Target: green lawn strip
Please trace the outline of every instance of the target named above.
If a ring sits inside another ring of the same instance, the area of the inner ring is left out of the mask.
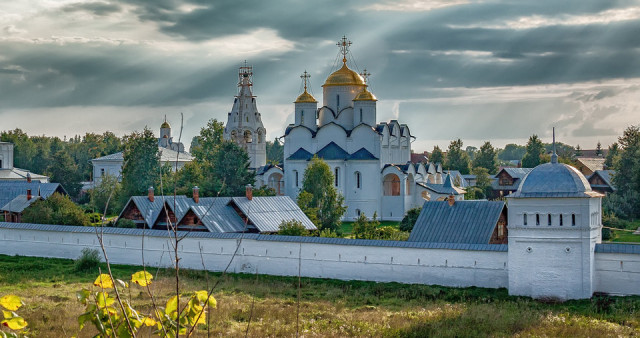
[[[640,243],[640,235],[634,235],[633,232],[620,230],[612,230],[612,242],[621,242],[636,243]]]

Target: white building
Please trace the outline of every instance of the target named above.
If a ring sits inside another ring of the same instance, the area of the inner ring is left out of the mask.
[[[231,112],[228,113],[228,117],[224,132],[224,139],[234,141],[240,146],[246,150],[250,159],[250,168],[255,169],[265,166],[266,162],[266,140],[265,142],[266,131],[261,120],[261,115],[258,111],[255,97],[252,92],[253,80],[252,66],[246,66],[246,61],[244,66],[239,68],[238,94],[235,98]]]
[[[33,173],[28,170],[14,167],[14,147],[13,143],[7,142],[0,142],[0,181],[26,181],[30,180],[42,183],[49,183],[49,177]]]
[[[169,165],[173,171],[179,170],[187,163],[193,161],[193,157],[188,153],[184,151],[184,145],[179,142],[174,142],[171,133],[171,127],[166,120],[162,123],[160,130],[160,137],[158,140],[158,147],[160,154],[160,165]],[[123,153],[120,152],[111,154],[91,160],[93,167],[93,181],[82,189],[89,189],[100,183],[105,175],[121,178],[122,168],[124,162]]]
[[[315,155],[325,160],[330,166],[335,178],[335,186],[344,197],[347,208],[344,220],[356,219],[362,212],[371,217],[375,212],[383,220],[401,220],[408,209],[420,206],[426,200],[442,199],[450,195],[455,195],[457,199],[462,199],[464,191],[454,186],[449,178],[443,178],[442,168],[432,165],[427,168],[422,164],[411,164],[411,143],[414,139],[408,126],[395,121],[376,123],[376,96],[369,91],[365,78],[368,74],[364,71],[362,75],[347,66],[348,47],[351,43],[344,37],[338,44],[343,55],[342,67],[331,74],[323,85],[323,103],[318,109],[318,102],[307,90],[308,73],[304,72],[304,91],[295,101],[295,122],[286,128],[284,139],[284,172],[280,167],[262,168],[257,173],[256,182],[258,186],[267,185],[295,199],[301,190],[304,173],[311,158]]]

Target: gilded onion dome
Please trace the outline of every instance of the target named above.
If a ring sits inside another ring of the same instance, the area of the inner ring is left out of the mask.
[[[301,94],[298,97],[294,102],[295,103],[317,103],[317,101],[310,93],[309,94],[305,88],[305,91]]]
[[[377,99],[375,95],[368,91],[366,85],[362,92],[361,92],[352,100],[355,101],[377,101]]]
[[[326,80],[322,87],[329,86],[343,86],[350,85],[365,86],[365,82],[362,76],[356,72],[352,70],[347,67],[346,62],[344,62],[342,67],[338,70],[332,73]]]
[[[171,128],[168,122],[164,121],[161,126],[161,128]]]

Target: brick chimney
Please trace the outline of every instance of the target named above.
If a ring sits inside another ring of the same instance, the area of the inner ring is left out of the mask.
[[[193,199],[195,203],[199,203],[199,188],[196,186],[194,186],[193,189]]]
[[[153,187],[149,187],[148,192],[148,198],[150,202],[154,202],[154,189]]]
[[[32,198],[32,194],[31,189],[27,189],[27,200],[31,200]]]
[[[448,202],[449,206],[453,206],[455,203],[455,197],[452,195],[451,194],[448,198]]]
[[[252,191],[252,185],[250,184],[249,183],[246,187],[246,198],[250,201],[251,201],[253,196]]]

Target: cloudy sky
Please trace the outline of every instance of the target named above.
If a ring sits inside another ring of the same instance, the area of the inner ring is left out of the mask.
[[[110,0],[92,1],[62,0],[3,1],[0,5],[0,130],[20,128],[30,133],[63,136],[110,130],[120,135],[148,126],[157,131],[165,113],[175,129],[180,125],[180,113],[184,114],[183,140],[189,141],[210,118],[225,120],[236,93],[237,69],[245,59],[254,67],[254,91],[270,139],[281,136],[286,125],[292,121],[293,101],[301,91],[300,72],[310,71],[313,94],[321,100],[321,84],[336,66],[337,40],[345,34],[352,42],[353,68],[371,71],[370,86],[378,98],[378,121],[396,118],[409,125],[416,138],[414,150],[430,150],[435,145],[446,146],[452,138],[462,138],[465,144],[478,146],[486,139],[499,146],[512,142],[523,142],[534,132],[550,142],[551,127],[556,125],[560,141],[593,149],[599,139],[606,146],[629,125],[640,122],[640,1],[583,0],[569,1],[477,1],[466,0],[402,1],[376,1],[215,0]]]

